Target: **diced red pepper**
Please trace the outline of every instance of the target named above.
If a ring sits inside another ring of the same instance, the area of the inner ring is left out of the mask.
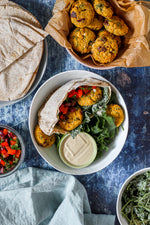
[[[77,92],[74,90],[73,90],[68,93],[68,97],[71,98],[74,96],[77,96]]]
[[[82,89],[78,89],[77,94],[78,99],[79,98],[82,97],[83,93],[83,90]]]
[[[2,147],[9,146],[8,142],[2,142],[1,145]]]
[[[18,159],[21,153],[21,150],[16,150],[16,156]]]
[[[5,160],[4,162],[1,158],[0,160],[0,164],[3,166],[5,166]]]
[[[9,155],[13,155],[16,154],[16,150],[12,149],[8,146],[6,146],[7,151]]]
[[[3,134],[6,136],[8,133],[8,131],[5,127],[3,130]]]
[[[96,86],[92,86],[92,89],[96,89]]]
[[[15,145],[16,143],[16,141],[10,140],[10,145]]]
[[[20,143],[17,136],[12,132],[9,130],[4,128],[0,130],[1,136],[0,134],[0,139],[2,143],[0,143],[0,174],[4,173],[5,172],[8,170],[8,171],[14,167],[13,165],[17,163],[17,159],[19,159],[21,152],[21,150],[20,149],[16,150],[17,149],[12,149],[14,145],[17,144],[16,146],[20,146]],[[9,166],[7,168],[7,165],[11,165]],[[12,148],[11,147],[12,145]]]
[[[4,149],[5,150],[1,150],[1,155],[2,153],[3,158],[7,158],[9,156],[8,152]]]

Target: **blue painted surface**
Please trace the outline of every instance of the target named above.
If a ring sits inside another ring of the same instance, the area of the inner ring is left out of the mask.
[[[12,126],[18,130],[23,137],[26,144],[26,155],[24,163],[22,164],[22,168],[29,166],[44,168],[54,170],[52,167],[43,160],[34,147],[30,137],[28,126],[28,115],[31,102],[35,93],[41,85],[43,83],[49,78],[60,72],[68,70],[74,70],[78,69],[92,71],[106,78],[115,85],[122,95],[127,105],[130,122],[129,134],[124,147],[118,157],[107,167],[101,171],[90,175],[82,176],[77,176],[77,177],[85,187],[87,191],[93,213],[116,214],[116,202],[118,193],[124,181],[134,172],[145,167],[150,167],[150,150],[149,146],[150,142],[150,67],[140,68],[119,68],[103,71],[86,68],[70,57],[66,50],[60,46],[49,36],[47,38],[49,55],[48,58],[48,65],[46,71],[42,80],[34,92],[24,100],[11,106],[0,108],[0,123]],[[19,0],[15,0],[15,2],[21,5],[35,15],[44,28],[52,14],[52,10],[54,5],[55,0],[29,0],[23,1]]]

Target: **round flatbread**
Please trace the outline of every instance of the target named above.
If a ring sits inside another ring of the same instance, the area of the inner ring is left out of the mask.
[[[43,52],[44,45],[43,41],[47,34],[41,27],[41,26],[37,19],[31,14],[18,5],[12,2],[6,1],[1,1],[0,4],[0,80],[2,87],[0,90],[0,101],[4,101],[15,100],[22,97],[27,93],[31,86],[35,78],[39,67]]]

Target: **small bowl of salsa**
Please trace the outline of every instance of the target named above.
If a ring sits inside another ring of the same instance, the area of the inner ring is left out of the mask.
[[[19,168],[23,161],[25,156],[25,146],[21,136],[20,135],[16,130],[8,126],[4,125],[0,125],[0,178],[3,177],[10,175],[16,171]]]

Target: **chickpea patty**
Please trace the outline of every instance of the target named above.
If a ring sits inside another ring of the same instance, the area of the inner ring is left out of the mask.
[[[77,27],[81,27],[81,28],[85,27],[91,23],[93,21],[94,17],[94,10],[92,6],[88,1],[83,0],[79,0],[77,1],[73,4],[71,9],[70,12],[71,22]]]
[[[105,28],[108,32],[112,33],[117,36],[123,36],[127,34],[128,32],[128,28],[124,21],[120,18],[118,16],[114,16],[110,19],[105,19],[104,23],[103,23]]]
[[[94,31],[100,30],[103,26],[103,17],[99,15],[98,18],[94,17],[94,19],[87,27],[91,29],[92,30],[96,30]]]
[[[91,50],[93,58],[100,63],[104,64],[107,63],[112,62],[116,57],[118,53],[118,46],[117,41],[110,36],[104,36],[103,38],[99,37],[96,40],[92,46],[92,48]]]
[[[100,15],[101,15],[106,18],[111,18],[114,12],[113,11],[112,7],[108,1],[106,0],[94,0],[94,1],[93,5],[96,12]]]
[[[107,36],[111,36],[112,38],[116,40],[119,48],[121,47],[121,38],[118,36],[114,35],[106,30],[105,29],[101,29],[98,33],[98,36],[102,38],[106,36],[107,38]]]
[[[89,53],[91,50],[92,45],[96,38],[96,36],[94,32],[87,28],[75,28],[75,30],[70,34],[69,41],[71,44],[73,49],[82,54]]]
[[[36,138],[37,143],[43,147],[50,147],[53,143],[54,145],[55,139],[55,134],[54,134],[50,136],[46,135],[40,128],[38,124],[35,128],[34,134],[35,136],[35,140]]]
[[[107,108],[106,112],[108,116],[111,116],[115,118],[115,123],[116,127],[119,127],[122,123],[124,120],[124,113],[122,108],[120,108],[122,107],[116,104],[111,104],[107,106]]]
[[[77,99],[78,104],[81,106],[89,106],[94,104],[98,102],[102,99],[102,92],[101,88],[97,87],[93,89],[88,93]]]
[[[74,129],[79,126],[82,122],[83,117],[81,108],[78,107],[74,112],[71,112],[67,113],[66,117],[65,115],[65,119],[60,120],[59,123],[60,127],[65,130],[68,131],[70,131]]]

